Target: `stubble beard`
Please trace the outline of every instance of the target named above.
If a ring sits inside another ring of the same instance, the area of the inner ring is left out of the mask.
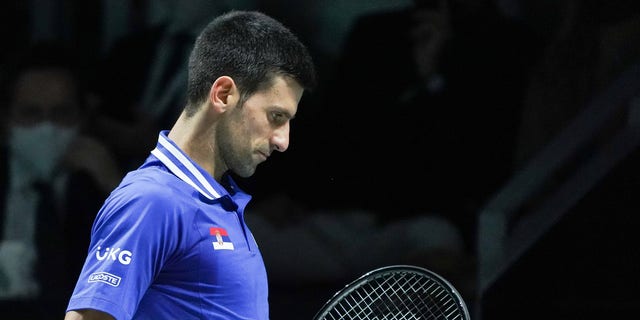
[[[239,176],[244,178],[252,176],[255,172],[256,168],[252,154],[248,148],[249,143],[244,140],[247,136],[232,130],[233,123],[226,122],[219,126],[217,131],[218,143],[220,147],[218,150],[221,154],[221,158],[227,166],[228,170]]]

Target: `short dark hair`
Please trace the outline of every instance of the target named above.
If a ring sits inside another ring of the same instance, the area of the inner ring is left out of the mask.
[[[187,94],[187,113],[192,114],[199,105],[206,100],[211,86],[218,77],[226,75],[233,78],[240,91],[242,101],[270,84],[273,78],[278,75],[292,76],[305,90],[312,90],[317,85],[314,64],[306,46],[283,24],[261,12],[233,10],[217,17],[207,25],[197,38],[189,58]]]

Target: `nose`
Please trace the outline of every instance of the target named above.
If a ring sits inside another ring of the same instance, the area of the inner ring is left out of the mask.
[[[274,133],[271,139],[271,144],[273,149],[280,152],[283,152],[287,150],[289,145],[289,125],[287,124],[274,131]]]

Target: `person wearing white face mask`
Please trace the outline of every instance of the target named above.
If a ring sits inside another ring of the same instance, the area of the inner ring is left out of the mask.
[[[21,56],[8,72],[7,83],[3,83],[3,106],[6,110],[2,128],[4,132],[0,156],[0,319],[27,316],[39,317],[53,313],[63,314],[67,297],[71,292],[74,280],[67,277],[80,268],[89,240],[88,232],[96,210],[123,175],[110,151],[100,141],[86,134],[87,112],[83,82],[69,54],[54,44],[41,44],[33,47],[29,53]]]
[[[62,126],[48,121],[30,126],[15,126],[11,128],[9,142],[10,151],[19,162],[15,164],[25,167],[23,169],[29,169],[33,178],[42,179],[47,180],[51,178],[57,165],[67,149],[71,141],[75,136],[78,128]]]

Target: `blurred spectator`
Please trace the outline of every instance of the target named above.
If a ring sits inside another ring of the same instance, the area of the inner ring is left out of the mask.
[[[565,0],[553,2],[555,8],[546,7],[544,12],[556,12],[555,18],[544,31],[538,28],[538,32],[548,37],[543,53],[530,74],[521,116],[522,120],[515,152],[515,163],[519,166],[523,165],[577,115],[581,109],[623,71],[640,61],[640,2],[624,0],[613,1],[593,0]],[[533,7],[524,7],[540,26],[540,18],[535,18],[537,12],[539,17],[544,15]],[[530,0],[523,3],[531,5]]]
[[[467,253],[461,231],[445,217],[437,214],[425,214],[384,223],[380,221],[375,213],[360,209],[311,209],[283,193],[254,204],[247,219],[261,248],[271,283],[270,297],[272,318],[281,319],[311,318],[318,310],[337,290],[364,273],[378,267],[399,264],[407,264],[425,267],[440,274],[451,282],[461,293],[466,301],[473,301],[475,282],[474,258]],[[298,302],[291,304],[292,298]]]
[[[416,0],[412,6],[400,10],[379,12],[365,15],[356,20],[346,41],[331,88],[327,90],[324,124],[334,126],[326,135],[327,173],[334,179],[329,192],[323,199],[355,208],[361,208],[378,213],[383,221],[431,212],[443,213],[462,229],[467,248],[473,248],[475,212],[510,174],[515,133],[517,129],[528,63],[536,53],[537,44],[524,26],[506,18],[491,0],[448,0],[428,1]]]
[[[168,1],[143,1],[132,7],[134,17],[141,21],[137,21],[138,29],[117,40],[109,49],[101,61],[99,72],[102,76],[96,84],[96,89],[104,99],[103,115],[96,124],[96,131],[117,154],[120,163],[131,169],[146,158],[150,149],[154,147],[157,140],[157,131],[171,127],[184,105],[186,88],[188,55],[194,39],[199,31],[210,18],[228,9],[225,2],[204,0]]]
[[[2,122],[0,171],[0,319],[25,319],[62,318],[75,281],[73,275],[79,272],[88,248],[90,231],[94,216],[107,195],[121,179],[122,173],[110,151],[97,139],[86,133],[91,127],[91,110],[84,87],[85,83],[79,70],[81,65],[72,53],[53,43],[42,43],[33,46],[29,52],[16,54],[17,61],[10,61],[5,70],[1,108],[6,116]]]

